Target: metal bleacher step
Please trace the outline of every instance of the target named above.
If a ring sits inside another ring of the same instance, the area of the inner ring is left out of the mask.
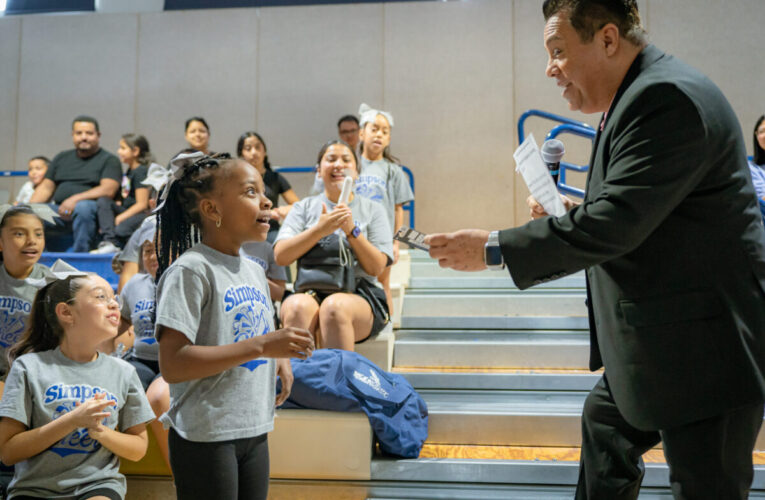
[[[481,329],[485,330],[494,329],[500,330],[521,329],[557,330],[584,329],[589,328],[588,317],[560,316],[476,316],[470,315],[440,316],[412,313],[401,318],[401,329],[435,329],[454,330]]]
[[[405,296],[402,314],[402,328],[404,319],[408,316],[425,316],[440,317],[469,316],[476,317],[539,316],[543,317],[551,315],[575,317],[586,317],[587,313],[584,294],[577,292],[559,293],[517,292],[491,293],[435,293],[421,294],[409,293]]]
[[[578,461],[537,460],[421,459],[401,459],[377,458],[372,461],[372,479],[379,481],[396,481],[400,483],[408,480],[420,482],[424,481],[436,483],[470,483],[528,485],[544,485],[548,487],[555,485],[575,485],[578,477]],[[645,472],[640,495],[640,499],[673,498],[667,489],[669,485],[669,469],[665,463],[645,463]],[[765,465],[756,465],[752,490],[765,490]],[[765,498],[765,491],[752,491],[749,498]],[[507,497],[510,498],[539,498],[533,496],[527,497]],[[453,498],[451,497],[418,497],[422,498]],[[535,491],[539,486],[535,486],[531,491]]]
[[[516,330],[510,331],[492,330],[399,330],[396,337],[394,356],[394,365],[398,367],[442,367],[485,368],[542,368],[582,369],[587,368],[589,353],[589,333],[583,330],[553,331]]]
[[[581,441],[580,416],[586,392],[563,391],[530,391],[462,390],[449,389],[445,390],[418,390],[427,404],[429,413],[429,429],[427,442],[433,444],[521,446],[579,446]]]
[[[530,391],[574,391],[585,392],[591,390],[600,377],[601,373],[592,373],[587,370],[502,370],[492,369],[478,372],[467,369],[443,369],[437,370],[424,368],[412,369],[395,367],[393,371],[405,377],[416,390],[503,390]]]
[[[441,272],[428,270],[423,272],[424,276],[418,275],[411,277],[409,285],[412,290],[419,290],[432,288],[439,289],[448,289],[452,288],[467,289],[500,289],[517,290],[509,276],[495,273],[489,276],[481,275],[474,277],[473,273],[451,276]],[[585,289],[584,279],[577,276],[572,276],[536,285],[532,290],[558,289],[565,290]],[[431,273],[435,275],[429,277]]]

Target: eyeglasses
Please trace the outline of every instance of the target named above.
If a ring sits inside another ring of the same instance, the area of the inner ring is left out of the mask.
[[[114,295],[108,295],[102,292],[97,292],[91,295],[92,298],[108,307],[112,301],[116,303],[118,307],[122,307],[121,306],[120,296]]]

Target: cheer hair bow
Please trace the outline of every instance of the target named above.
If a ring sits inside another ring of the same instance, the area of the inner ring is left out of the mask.
[[[141,184],[152,187],[156,192],[160,192],[167,183],[171,175],[169,170],[162,165],[153,162],[149,167],[146,178]]]
[[[205,156],[202,152],[197,151],[192,153],[182,153],[173,158],[170,163],[170,168],[166,183],[165,188],[159,198],[160,202],[153,212],[155,213],[159,211],[164,205],[171,187],[173,183],[182,177],[186,169]]]
[[[358,112],[360,116],[360,127],[364,127],[365,123],[374,122],[377,115],[381,115],[385,117],[389,123],[390,127],[394,126],[393,116],[389,113],[381,110],[374,109],[365,103],[362,103],[359,108]]]
[[[25,282],[37,288],[42,288],[51,283],[58,280],[62,280],[73,276],[78,277],[83,277],[87,276],[87,273],[80,271],[61,259],[57,259],[50,268],[50,273],[42,278],[27,278]]]
[[[15,207],[29,207],[37,217],[51,224],[55,224],[55,219],[60,216],[46,204],[40,203],[33,203],[31,204],[20,204]],[[0,205],[0,222],[3,218],[6,215],[7,211],[15,206],[8,204]]]

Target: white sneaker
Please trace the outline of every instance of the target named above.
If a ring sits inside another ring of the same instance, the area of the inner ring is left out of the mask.
[[[106,254],[119,252],[121,250],[111,242],[107,241],[103,241],[99,244],[98,248],[93,250],[88,253],[93,254]]]

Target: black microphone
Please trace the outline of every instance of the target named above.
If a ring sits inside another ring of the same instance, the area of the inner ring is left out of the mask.
[[[556,184],[557,185],[559,173],[560,162],[565,152],[564,144],[559,140],[555,139],[551,139],[544,142],[541,149],[541,153],[543,160],[546,164],[548,169]]]

